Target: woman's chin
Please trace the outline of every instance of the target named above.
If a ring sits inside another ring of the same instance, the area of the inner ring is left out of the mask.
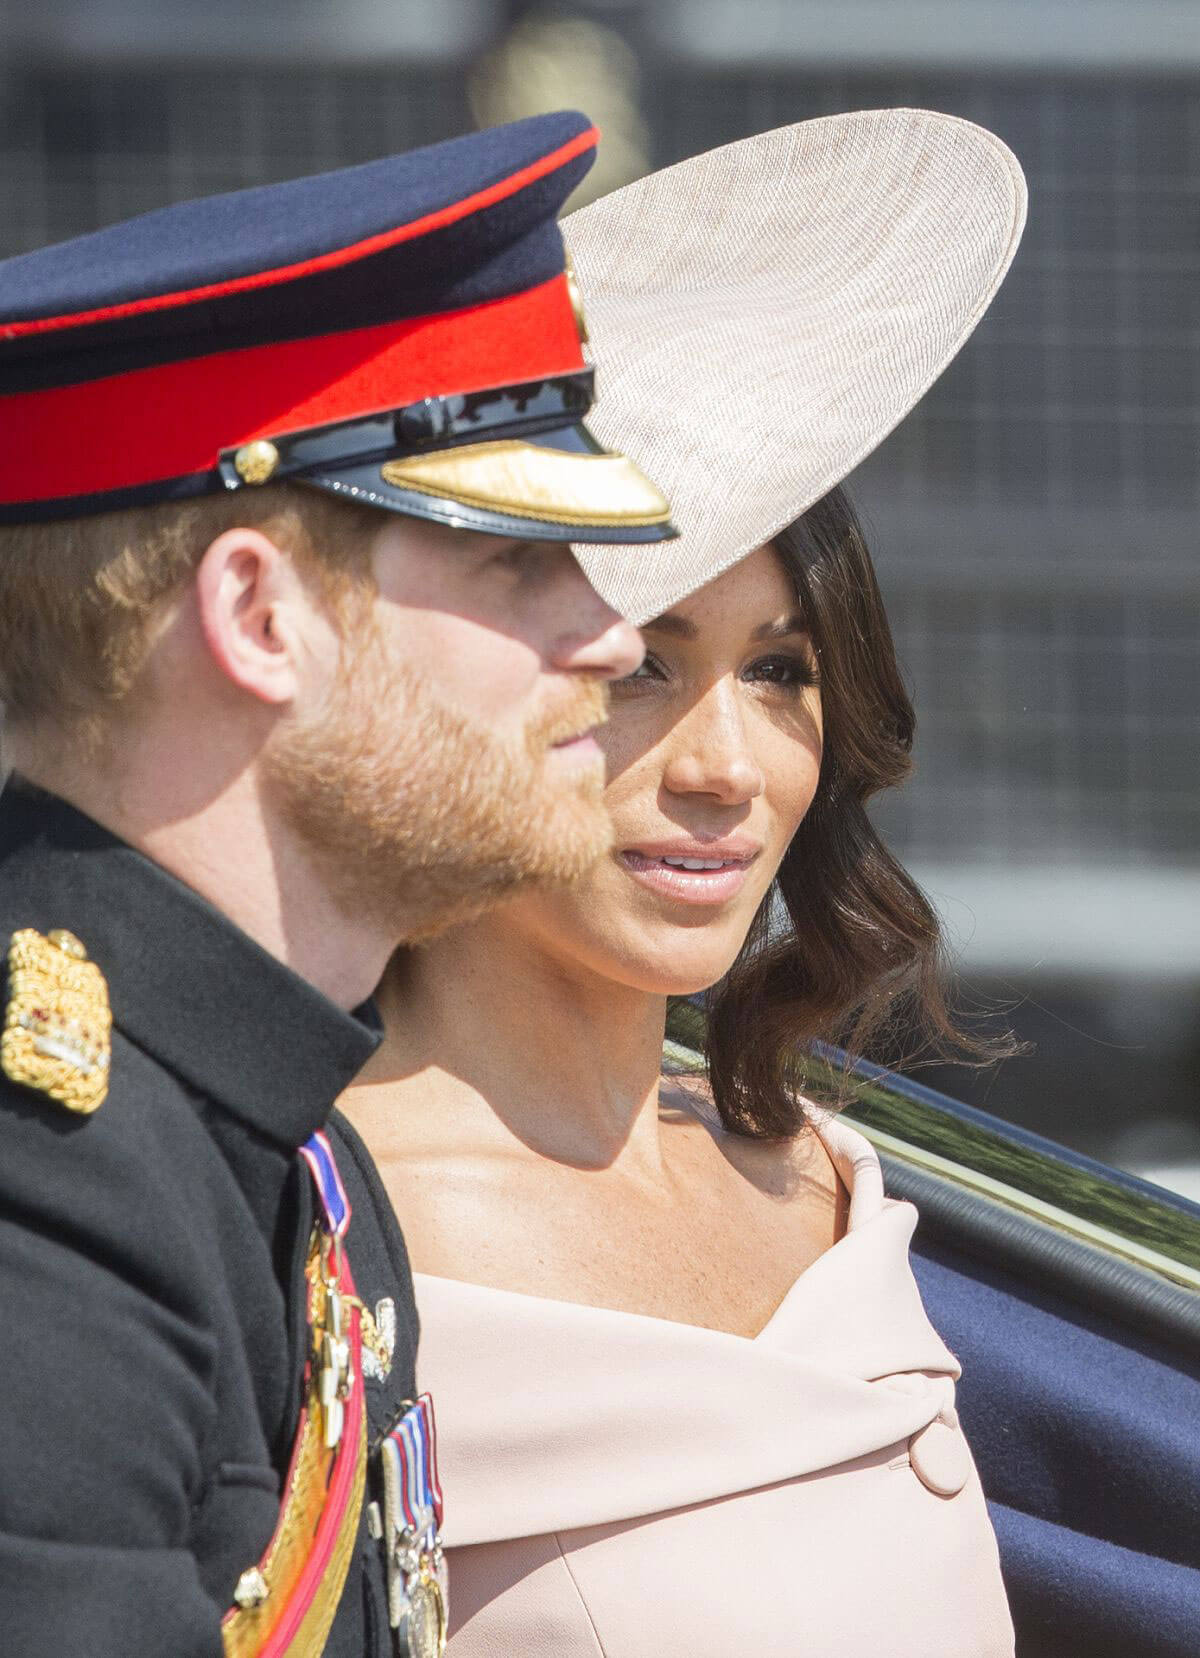
[[[652,996],[689,996],[707,989],[728,973],[744,942],[754,914],[727,925],[683,926],[665,924],[644,910],[632,913],[603,888],[593,890],[585,887],[521,896],[495,913],[495,919],[484,922],[502,930],[515,926],[563,965],[573,962],[592,975]]]
[[[630,987],[654,996],[677,997],[693,996],[707,990],[728,972],[734,958],[722,956],[720,960],[693,964],[682,964],[677,961],[637,959],[624,961],[611,975]]]

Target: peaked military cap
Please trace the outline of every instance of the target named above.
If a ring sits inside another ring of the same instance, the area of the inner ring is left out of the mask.
[[[373,506],[480,530],[537,539],[648,542],[672,536],[666,501],[629,460],[601,448],[582,423],[593,395],[582,353],[583,323],[554,216],[593,158],[597,135],[584,116],[566,112],[531,119],[339,172],[183,203],[0,263],[0,523],[65,518],[292,479]]]

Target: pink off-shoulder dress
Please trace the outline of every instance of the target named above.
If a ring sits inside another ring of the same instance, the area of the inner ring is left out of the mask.
[[[450,1580],[450,1658],[711,1658],[739,1652],[770,1658],[1009,1658],[1014,1639],[983,1494],[953,1407],[958,1365],[926,1318],[907,1257],[916,1211],[884,1197],[879,1161],[865,1138],[836,1121],[818,1129],[851,1196],[847,1233],[800,1276],[761,1333],[750,1339],[651,1317],[583,1306],[418,1274],[422,1386],[433,1392],[437,1408]]]

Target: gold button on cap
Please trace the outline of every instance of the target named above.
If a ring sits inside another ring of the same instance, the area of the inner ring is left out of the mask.
[[[260,485],[269,481],[278,466],[280,458],[278,448],[268,440],[256,440],[239,447],[234,456],[234,466],[240,478],[248,485]]]
[[[930,1492],[945,1497],[955,1496],[964,1488],[970,1476],[971,1462],[966,1442],[957,1428],[957,1419],[952,1411],[936,1419],[910,1438],[909,1453],[912,1469]]]

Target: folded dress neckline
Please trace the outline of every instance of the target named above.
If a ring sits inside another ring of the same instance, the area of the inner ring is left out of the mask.
[[[413,1280],[433,1285],[462,1286],[521,1301],[541,1303],[548,1307],[581,1308],[667,1325],[702,1331],[753,1344],[768,1337],[773,1325],[784,1313],[802,1281],[854,1231],[891,1204],[884,1194],[881,1169],[876,1155],[866,1138],[811,1102],[807,1102],[809,1125],[821,1140],[850,1199],[846,1232],[797,1275],[760,1330],[752,1336],[657,1315],[491,1285],[479,1285],[458,1277],[415,1271]]]
[[[907,1259],[916,1211],[884,1197],[878,1161],[868,1142],[844,1124],[824,1122],[818,1128],[852,1194],[847,1232],[799,1275],[765,1326],[753,1338],[644,1314],[581,1304],[419,1273],[414,1276],[423,1329],[418,1380],[433,1389],[442,1431],[444,1483],[458,1494],[446,1513],[446,1542],[455,1546],[619,1521],[819,1472],[900,1444],[932,1422],[951,1400],[959,1367],[926,1318]]]

